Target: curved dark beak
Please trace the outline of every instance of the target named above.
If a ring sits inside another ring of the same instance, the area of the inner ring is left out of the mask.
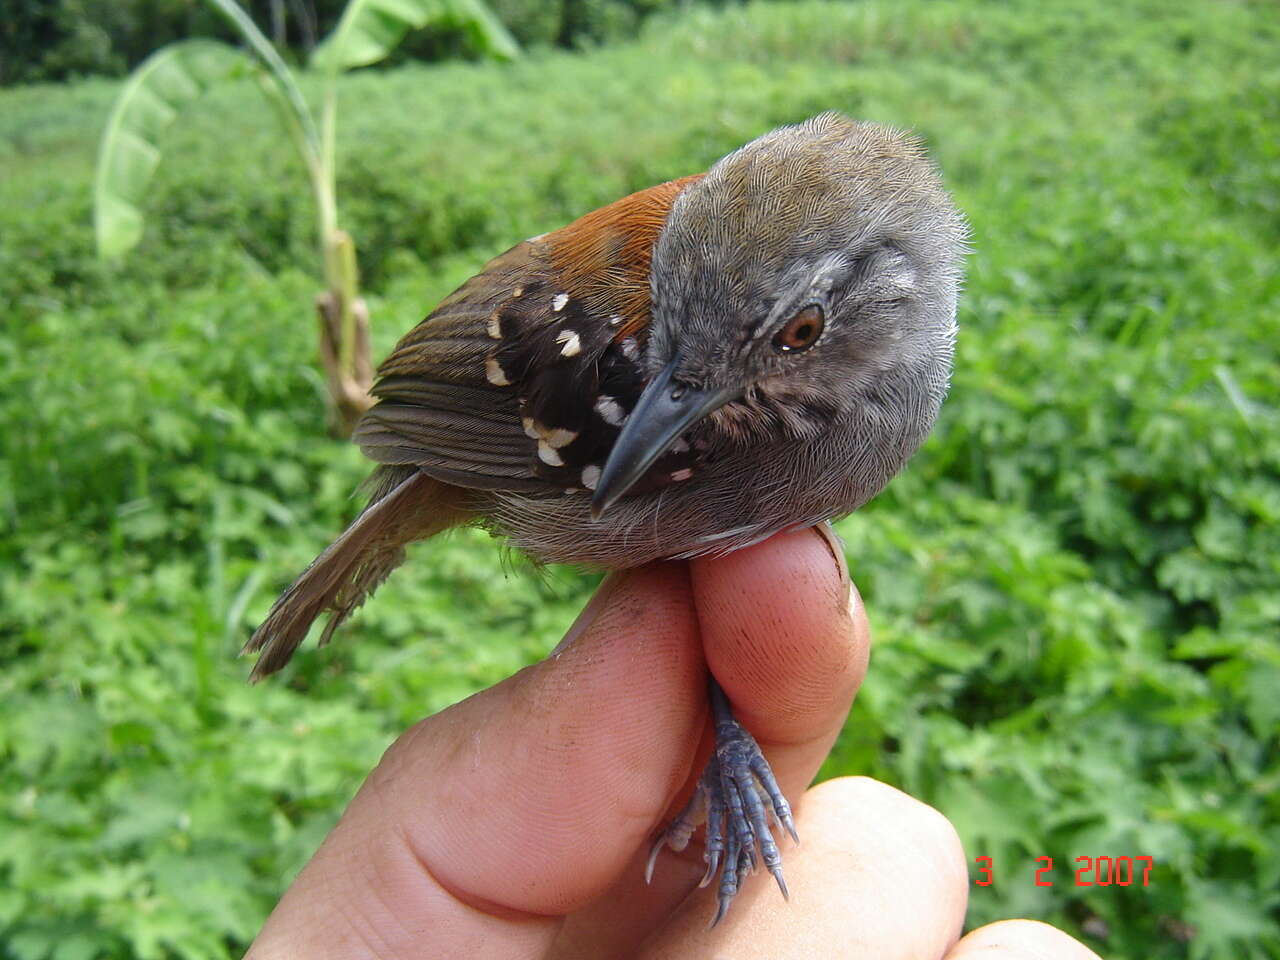
[[[672,379],[679,360],[678,355],[646,387],[614,445],[604,466],[591,501],[591,515],[596,519],[624,494],[667,449],[683,431],[703,417],[736,397],[739,391],[727,388],[699,390],[679,384],[672,386]]]

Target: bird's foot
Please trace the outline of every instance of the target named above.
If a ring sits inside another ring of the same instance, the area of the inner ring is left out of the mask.
[[[704,858],[707,867],[699,886],[707,887],[719,871],[718,907],[710,926],[720,922],[748,874],[755,872],[761,861],[776,881],[784,897],[788,898],[779,849],[769,827],[769,816],[798,843],[798,838],[790,808],[755,738],[734,718],[724,695],[713,678],[710,691],[715,729],[715,749],[688,803],[659,836],[650,853],[646,867],[646,882],[651,878],[657,856],[665,846],[680,852],[687,846],[697,826],[705,819],[706,835]]]

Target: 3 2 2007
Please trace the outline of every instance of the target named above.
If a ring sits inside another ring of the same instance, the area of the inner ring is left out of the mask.
[[[1080,856],[1075,858],[1075,885],[1079,887],[1112,885],[1124,887],[1134,885],[1149,886],[1155,859],[1151,856],[1125,856]],[[1036,886],[1049,887],[1054,886],[1054,881],[1049,874],[1054,868],[1054,860],[1048,856],[1036,857],[1036,863],[1041,864],[1034,872],[1034,882]],[[975,857],[979,874],[974,882],[981,886],[989,886],[995,882],[994,860],[989,856]]]

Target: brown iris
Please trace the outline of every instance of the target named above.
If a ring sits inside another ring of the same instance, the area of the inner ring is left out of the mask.
[[[774,337],[773,342],[776,349],[785,352],[801,351],[813,345],[821,335],[824,325],[824,316],[821,306],[812,304],[798,311]]]

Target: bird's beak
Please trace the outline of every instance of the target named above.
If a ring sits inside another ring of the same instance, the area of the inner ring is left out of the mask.
[[[667,449],[683,431],[703,417],[736,397],[741,391],[728,388],[698,390],[682,385],[670,385],[679,359],[678,355],[645,388],[606,460],[591,501],[592,517],[597,518],[624,494]]]

